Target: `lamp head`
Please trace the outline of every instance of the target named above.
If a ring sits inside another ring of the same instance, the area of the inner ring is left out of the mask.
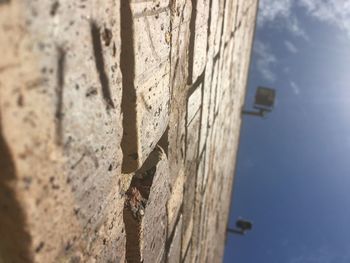
[[[256,91],[255,97],[254,108],[263,111],[271,111],[274,105],[276,95],[276,91],[274,89],[265,87],[258,87]]]
[[[248,221],[249,220],[240,219],[236,221],[236,227],[242,231],[244,232],[252,229],[253,225],[252,222]]]

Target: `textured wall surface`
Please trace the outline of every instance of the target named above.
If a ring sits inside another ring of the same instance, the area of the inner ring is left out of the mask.
[[[0,263],[15,262],[141,262],[220,262],[222,258],[241,119],[240,114],[245,92],[257,7],[257,0],[55,0],[0,0]]]

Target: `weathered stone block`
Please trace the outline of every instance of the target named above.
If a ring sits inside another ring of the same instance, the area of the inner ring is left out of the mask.
[[[170,263],[179,263],[181,259],[181,241],[182,221],[182,217],[180,217],[180,218],[178,221],[172,237],[171,244],[168,253],[167,258],[167,262]]]
[[[150,155],[142,167],[135,175],[127,192],[127,197],[124,209],[124,222],[126,226],[127,243],[126,246],[126,257],[128,262],[139,262],[152,263],[163,262],[166,255],[165,248],[168,221],[166,204],[169,197],[169,169],[166,156],[161,148],[157,147]]]
[[[190,63],[189,67],[190,77],[191,84],[193,84],[196,80],[202,73],[205,67],[207,56],[208,27],[209,7],[209,1],[203,0],[199,0],[197,1],[192,1],[197,5],[192,7],[192,14],[190,26],[192,35],[190,40],[191,40],[190,52],[192,53],[190,59]]]
[[[13,184],[6,186],[11,193],[12,199],[7,202],[19,202],[18,209],[23,211],[22,221],[13,227],[22,231],[23,238],[8,238],[5,242],[16,250],[6,249],[5,262],[11,262],[11,256],[17,262],[52,262],[60,259],[79,258],[82,262],[95,258],[99,260],[123,260],[125,239],[122,223],[120,224],[123,205],[119,186],[121,178],[115,175],[120,174],[122,154],[119,147],[122,135],[122,128],[120,115],[121,93],[120,71],[118,66],[120,45],[120,27],[119,12],[113,13],[112,10],[119,10],[119,4],[114,1],[87,2],[83,4],[63,0],[59,2],[31,1],[10,1],[0,5],[0,50],[6,54],[0,61],[0,104],[2,137],[7,143],[14,167]],[[1,229],[1,236],[5,236],[9,229]],[[11,214],[1,212],[1,220]],[[17,253],[18,249],[25,252]]]
[[[141,256],[144,263],[157,263],[163,262],[166,253],[165,249],[167,229],[167,224],[168,220],[167,215],[166,205],[169,195],[169,172],[168,163],[165,154],[162,152],[160,162],[157,164],[152,186],[150,190],[150,194],[145,211],[145,215],[142,221],[141,229],[142,233],[141,238]]]
[[[185,180],[184,174],[182,171],[181,173],[177,178],[175,182],[172,186],[171,189],[171,193],[169,199],[167,203],[168,228],[168,233],[170,234],[174,231],[174,226],[178,217],[183,201],[183,191]]]
[[[123,77],[128,79],[124,81],[127,86],[128,92],[124,98],[126,102],[122,104],[123,117],[126,129],[124,130],[123,145],[124,158],[123,165],[123,171],[128,173],[136,170],[140,167],[150,154],[165,131],[168,125],[170,92],[169,88],[170,82],[169,76],[170,66],[170,46],[171,42],[170,29],[170,17],[169,0],[164,1],[152,2],[147,1],[139,2],[135,2],[129,5],[124,3],[125,9],[129,9],[129,17],[124,20],[132,24],[126,30],[125,34],[130,40],[124,52],[122,51],[122,56],[133,56],[133,61],[124,61],[125,67]]]

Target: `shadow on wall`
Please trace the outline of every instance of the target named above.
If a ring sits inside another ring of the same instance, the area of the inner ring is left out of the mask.
[[[16,171],[12,156],[4,137],[2,128],[1,111],[0,114],[0,263],[23,262],[33,262],[29,250],[31,240],[29,235],[25,230],[25,218],[15,197],[15,194],[9,186],[10,182],[15,180],[16,176]]]
[[[121,1],[120,8],[120,31],[122,42],[121,41],[120,68],[122,75],[122,95],[121,108],[123,116],[123,134],[121,144],[123,155],[122,171],[125,173],[131,173],[138,169],[140,164],[138,153],[138,145],[136,121],[137,116],[136,107],[136,90],[134,82],[135,78],[135,61],[134,38],[134,29],[131,5],[128,1]]]

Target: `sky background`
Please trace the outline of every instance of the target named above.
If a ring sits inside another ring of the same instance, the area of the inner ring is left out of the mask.
[[[240,216],[252,220],[254,224],[252,231],[243,236],[229,235],[227,241],[224,262],[243,263],[350,263],[350,257],[350,70],[350,0],[260,0],[258,19],[246,101],[246,109],[252,108],[256,87],[261,85],[275,88],[277,92],[277,100],[273,112],[265,119],[249,116],[244,116],[235,180],[230,220],[230,227],[234,227],[236,219]]]

